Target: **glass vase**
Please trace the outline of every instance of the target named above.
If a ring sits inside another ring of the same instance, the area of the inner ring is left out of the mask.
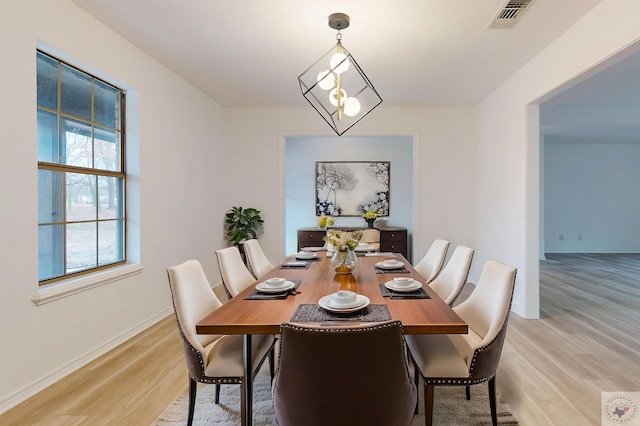
[[[357,263],[357,258],[355,252],[350,250],[344,251],[335,251],[332,257],[331,261],[331,265],[337,274],[351,274],[353,270],[355,270]]]

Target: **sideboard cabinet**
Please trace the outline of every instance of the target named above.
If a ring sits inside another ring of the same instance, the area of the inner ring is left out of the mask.
[[[377,228],[380,233],[380,252],[393,252],[402,254],[408,260],[408,246],[407,229],[403,227],[381,227]],[[305,247],[322,247],[325,243],[324,239],[327,230],[319,228],[302,228],[297,230],[298,251]],[[333,228],[331,229],[352,230],[361,230],[367,228],[360,228],[354,227],[352,228]]]

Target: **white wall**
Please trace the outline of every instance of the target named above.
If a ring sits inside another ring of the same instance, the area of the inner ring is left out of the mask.
[[[349,136],[374,135],[396,135],[413,137],[417,141],[413,159],[416,176],[414,182],[413,247],[414,259],[423,256],[435,238],[450,238],[452,245],[463,244],[475,248],[475,152],[474,137],[476,128],[474,111],[470,108],[386,108],[383,104],[350,130]],[[333,135],[332,131],[314,110],[305,105],[301,96],[301,108],[275,109],[226,109],[226,123],[235,130],[229,134],[226,155],[230,158],[241,158],[241,167],[229,165],[227,172],[230,177],[227,181],[235,204],[246,205],[250,203],[264,211],[265,233],[260,238],[268,257],[275,262],[285,254],[284,194],[285,136],[314,135]]]
[[[291,136],[286,138],[285,187],[285,236],[286,242],[285,253],[289,254],[297,252],[297,229],[304,227],[317,227],[315,207],[316,161],[390,161],[390,169],[389,216],[378,219],[390,226],[406,227],[410,239],[413,234],[414,190],[413,150],[414,142],[412,136]],[[335,226],[344,226],[367,227],[366,222],[360,217],[335,217]]]
[[[102,25],[67,0],[0,1],[0,127],[2,131],[0,150],[0,242],[0,413],[126,338],[170,313],[171,302],[165,267],[193,257],[202,261],[208,274],[215,276],[217,269],[212,252],[212,246],[223,244],[218,204],[227,196],[220,185],[211,184],[219,181],[223,161],[218,152],[222,142],[222,110],[215,102]],[[36,43],[46,43],[64,54],[77,65],[126,86],[133,102],[129,115],[129,143],[140,152],[130,157],[130,237],[141,242],[140,258],[145,268],[140,274],[39,306],[30,301],[38,289],[36,101]]]
[[[539,133],[530,131],[533,124],[526,119],[538,116],[527,106],[615,54],[640,38],[640,2],[632,0],[603,0],[570,29],[491,94],[478,106],[479,120],[478,149],[478,224],[478,245],[477,260],[483,262],[490,258],[500,259],[519,269],[513,304],[514,311],[528,317],[537,317],[539,304],[538,286],[539,188]]]
[[[640,210],[640,193],[638,186],[640,179],[640,142],[632,142],[568,140],[546,137],[544,154],[545,175],[545,238],[546,252],[640,252],[640,222],[637,215]]]

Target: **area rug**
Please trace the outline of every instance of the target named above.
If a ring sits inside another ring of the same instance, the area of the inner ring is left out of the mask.
[[[486,384],[471,386],[471,401],[466,400],[464,387],[436,387],[434,402],[434,425],[448,426],[457,425],[464,426],[491,425],[491,419]],[[240,425],[240,387],[236,385],[226,385],[221,387],[220,402],[217,406],[214,402],[215,385],[199,385],[193,424],[198,426],[211,425]],[[263,426],[277,425],[271,394],[270,378],[268,372],[268,367],[263,367],[254,380],[254,398],[253,413],[254,425]],[[153,424],[155,426],[181,426],[186,425],[188,405],[188,394],[186,388],[180,396],[169,405]],[[518,425],[517,421],[509,411],[507,406],[499,400],[497,409],[498,413],[498,424],[503,425]],[[420,384],[420,397],[419,414],[413,417],[411,426],[424,426],[423,384]]]

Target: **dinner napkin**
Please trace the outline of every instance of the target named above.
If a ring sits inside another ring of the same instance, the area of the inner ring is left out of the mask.
[[[379,257],[383,256],[387,257],[392,256],[390,257],[395,257],[395,254],[391,252],[369,252],[364,254],[366,255],[364,256],[373,257]]]
[[[389,297],[392,299],[426,299],[431,298],[424,288],[425,287],[409,292],[399,292],[388,289],[384,284],[380,284],[379,287],[383,297]]]
[[[290,295],[295,295],[300,284],[302,280],[287,280],[294,283],[295,285],[293,288],[285,292],[279,293],[263,293],[256,289],[248,296],[243,300],[271,300],[286,299]]]

